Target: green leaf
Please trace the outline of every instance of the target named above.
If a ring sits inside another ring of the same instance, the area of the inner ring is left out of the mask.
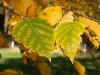
[[[62,24],[57,26],[55,30],[55,39],[58,45],[65,49],[67,51],[63,51],[67,53],[64,53],[69,57],[72,62],[73,62],[75,56],[75,52],[76,53],[78,48],[79,48],[80,43],[82,40],[80,35],[82,35],[85,29],[85,25],[84,25],[79,22],[66,22],[68,23],[64,23]]]
[[[27,48],[28,48],[34,52],[36,52],[43,55],[44,56],[45,56],[50,59],[50,55],[53,50],[54,46],[54,31],[50,24],[46,21],[42,19],[38,18],[29,18],[31,19],[27,19],[23,21],[22,21],[16,25],[13,29],[12,34],[14,38],[15,36],[15,40],[20,43],[24,43],[22,44]]]

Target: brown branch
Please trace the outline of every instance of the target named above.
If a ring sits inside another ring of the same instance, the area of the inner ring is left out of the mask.
[[[69,11],[65,11],[68,10],[74,12],[74,14],[78,15],[79,16],[87,18],[91,20],[93,20],[99,23],[100,25],[100,20],[99,20],[92,18],[91,18],[87,16],[85,16],[71,9],[67,7],[62,5],[56,1],[54,0],[53,0],[54,2],[61,6],[64,12],[68,12]],[[64,9],[65,9],[65,10],[64,10]]]

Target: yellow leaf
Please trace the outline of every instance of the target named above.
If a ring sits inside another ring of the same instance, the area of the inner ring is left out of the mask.
[[[30,8],[30,5],[36,6],[35,2],[32,0],[9,0],[7,3],[7,0],[5,0],[3,1],[4,5],[5,5],[13,8],[15,13],[16,13],[22,16],[26,16],[26,12],[28,8],[29,6]],[[34,9],[35,9],[35,8],[34,7]],[[33,12],[34,12],[34,11],[33,10]]]
[[[81,36],[79,35],[82,35],[84,32],[85,28],[84,24],[82,24],[79,22],[66,22],[68,23],[64,23],[60,25],[59,25],[56,27],[54,36],[55,36],[56,43],[63,48],[64,48],[65,51],[67,51],[67,54],[64,54],[68,56],[72,63],[73,63],[74,58],[77,51],[80,45],[80,43],[82,40]]]
[[[76,61],[74,61],[74,65],[77,70],[78,71],[80,75],[85,75],[85,68],[80,62]]]
[[[83,17],[79,17],[79,21],[84,24],[85,24],[87,28],[86,27],[85,34],[93,44],[95,47],[99,47],[100,45],[99,41],[100,43],[100,25],[96,22],[93,20],[91,20],[87,18]]]
[[[66,22],[73,22],[74,18],[73,16],[73,12],[71,11],[69,12],[63,16],[63,17],[59,23],[59,25]]]
[[[43,62],[43,63],[38,64],[38,70],[40,71],[41,75],[53,75],[51,73],[52,71],[48,64],[47,64]]]
[[[39,17],[44,19],[48,21],[52,26],[56,24],[61,20],[62,16],[62,11],[60,6],[56,6],[54,7],[47,7],[46,10],[45,8],[43,12],[39,14]]]
[[[99,47],[100,44],[99,43],[95,38],[96,37],[91,37],[91,35],[90,35],[88,30],[85,30],[84,34],[85,32],[85,34],[93,44],[95,47]]]

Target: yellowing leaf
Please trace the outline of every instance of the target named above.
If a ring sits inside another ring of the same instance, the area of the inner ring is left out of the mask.
[[[61,20],[62,16],[62,11],[60,6],[56,6],[54,7],[47,7],[46,10],[45,8],[43,12],[39,14],[39,17],[44,19],[48,21],[52,26],[56,24]]]
[[[42,55],[46,57],[50,60],[51,57],[50,56],[54,48],[54,31],[52,26],[46,21],[42,19],[38,18],[29,18],[31,19],[27,19],[23,21],[22,21],[16,25],[14,27],[12,31],[12,36],[15,37],[15,40],[20,43],[24,43],[22,44],[28,49],[34,52],[36,52],[40,54],[38,55]]]
[[[100,45],[99,41],[100,43],[100,25],[96,22],[87,18],[83,17],[80,17],[79,20],[81,23],[85,24],[87,28],[86,27],[85,33],[88,38],[89,36],[89,39],[93,44],[95,47],[99,47]]]
[[[12,7],[13,7],[15,13],[16,13],[22,16],[26,16],[26,12],[28,8],[29,6],[30,8],[30,5],[36,6],[35,2],[32,0],[9,0],[9,2],[6,1],[8,0],[4,0],[4,5],[7,5],[7,2],[9,6]],[[33,12],[34,12],[34,11],[33,10]]]
[[[40,71],[41,75],[53,75],[51,73],[52,71],[48,64],[47,64],[43,62],[43,63],[38,64],[38,70]]]
[[[68,23],[64,23],[62,24],[57,26],[55,30],[55,39],[58,45],[65,49],[66,50],[65,53],[67,51],[68,52],[67,55],[70,59],[73,64],[73,62],[74,58],[78,48],[79,48],[80,43],[82,40],[80,35],[82,35],[85,29],[85,26],[79,22],[66,22]]]
[[[59,23],[60,24],[67,22],[73,22],[74,18],[73,16],[73,12],[71,11],[69,12],[63,16],[63,17]]]
[[[85,68],[80,62],[76,61],[74,61],[74,65],[77,70],[78,71],[80,75],[85,75]]]

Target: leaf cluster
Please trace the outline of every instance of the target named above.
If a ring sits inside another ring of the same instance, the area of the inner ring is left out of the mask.
[[[74,62],[74,58],[79,51],[80,44],[82,41],[82,37],[80,36],[84,33],[87,38],[88,36],[88,38],[95,47],[99,47],[100,45],[100,27],[99,23],[93,20],[92,20],[85,16],[83,18],[83,16],[79,14],[79,16],[76,20],[75,14],[76,16],[76,12],[72,11],[68,11],[62,8],[61,4],[58,3],[61,1],[54,0],[53,5],[52,3],[51,5],[49,0],[42,0],[38,1],[34,0],[12,0],[3,0],[3,4],[7,7],[12,7],[15,13],[14,14],[8,23],[12,25],[13,25],[12,34],[15,40],[16,41],[20,44],[24,47],[20,46],[20,49],[23,57],[23,61],[26,65],[27,63],[27,58],[29,58],[33,60],[34,61],[38,61],[38,66],[37,66],[40,71],[42,75],[45,75],[45,72],[41,69],[45,69],[48,68],[46,75],[51,75],[51,68],[48,67],[48,66],[40,56],[43,56],[47,58],[51,61],[51,53],[54,52],[55,45],[59,46],[62,50],[64,54],[68,57],[78,70],[81,75],[81,70],[83,74],[82,75],[84,75],[85,70],[84,68],[79,62],[75,61]],[[78,69],[79,67],[80,65],[82,68],[82,70]],[[63,6],[69,5],[64,3]],[[63,1],[67,2],[65,0]],[[43,67],[44,66],[46,67]]]

